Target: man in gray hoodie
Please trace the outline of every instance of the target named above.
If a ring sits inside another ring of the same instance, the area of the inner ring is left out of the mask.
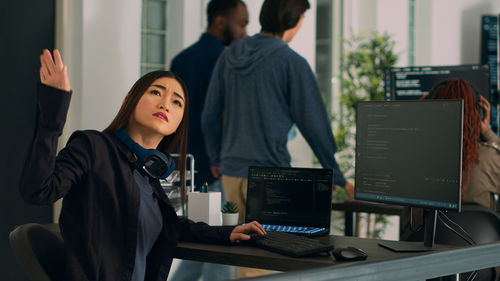
[[[291,41],[301,25],[305,12],[309,7],[308,0],[265,0],[260,13],[261,33],[234,41],[231,46],[222,53],[215,67],[210,83],[202,115],[202,129],[213,175],[217,176],[221,174],[227,200],[236,202],[240,211],[239,223],[244,222],[248,166],[290,166],[290,155],[287,149],[287,133],[295,122],[324,168],[334,169],[334,183],[347,189],[351,195],[354,187],[346,181],[334,157],[337,148],[323,101],[314,75],[306,60],[290,48],[287,43]]]

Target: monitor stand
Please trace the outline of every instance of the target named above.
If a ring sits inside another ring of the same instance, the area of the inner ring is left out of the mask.
[[[389,249],[396,252],[415,252],[430,251],[435,249],[434,244],[435,235],[436,227],[437,214],[437,210],[433,209],[423,209],[424,225],[424,242],[396,241],[384,241],[377,243],[382,247]]]

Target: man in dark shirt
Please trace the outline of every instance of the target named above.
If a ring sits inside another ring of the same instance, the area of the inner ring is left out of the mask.
[[[216,180],[210,171],[210,166],[201,130],[201,115],[209,82],[216,62],[223,50],[225,46],[229,45],[232,41],[246,35],[246,27],[248,23],[248,13],[245,4],[239,0],[212,0],[207,7],[208,26],[205,33],[203,33],[198,41],[184,50],[173,59],[171,65],[171,71],[178,75],[187,85],[190,101],[188,148],[188,152],[193,154],[196,162],[195,167],[198,172],[195,178],[195,185],[199,187],[207,181],[209,185]]]
[[[246,35],[246,27],[248,23],[248,13],[245,4],[240,0],[213,0],[208,4],[207,11],[208,27],[197,42],[184,50],[173,59],[171,65],[171,71],[178,75],[187,85],[190,102],[188,143],[188,152],[194,156],[196,173],[195,178],[195,186],[199,187],[205,183],[209,184],[209,191],[219,191],[223,194],[222,185],[218,177],[218,173],[211,173],[210,166],[201,129],[201,115],[209,82],[215,65],[224,48],[234,40]],[[222,280],[233,279],[231,267],[227,266],[189,261],[183,261],[179,266],[172,279],[173,281],[198,280],[200,276],[205,280]]]

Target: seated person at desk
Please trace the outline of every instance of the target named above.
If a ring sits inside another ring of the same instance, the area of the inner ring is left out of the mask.
[[[482,96],[466,81],[462,79],[451,79],[440,83],[433,88],[427,98],[438,99],[462,99],[464,103],[463,142],[463,154],[462,171],[463,177],[462,184],[462,198],[464,203],[475,203],[496,211],[496,205],[493,193],[500,193],[500,140],[489,127],[490,121],[490,103]],[[406,230],[409,222],[408,209],[410,208],[406,208],[402,217],[402,230]],[[414,220],[421,220],[421,210],[416,210],[413,215]]]
[[[20,190],[24,201],[35,204],[51,204],[64,197],[59,223],[67,257],[64,280],[166,280],[172,263],[173,250],[179,240],[228,244],[237,240],[247,240],[251,237],[245,233],[255,232],[264,236],[265,230],[256,222],[234,227],[213,227],[203,223],[195,223],[185,218],[179,218],[159,183],[159,179],[168,176],[176,165],[165,156],[177,146],[181,155],[178,167],[184,180],[188,119],[188,97],[184,83],[172,73],[167,71],[156,71],[146,74],[137,81],[126,96],[119,112],[110,125],[102,132],[88,130],[75,132],[70,138],[65,148],[56,156],[57,141],[63,129],[71,96],[70,84],[65,66],[58,51],[54,50],[54,60],[49,50],[44,50],[40,58],[41,63],[40,74],[41,83],[38,87],[38,113],[35,133],[20,180]],[[182,197],[184,202],[186,188],[182,185]]]
[[[464,203],[475,203],[496,211],[496,203],[493,194],[500,193],[500,140],[489,127],[490,121],[490,105],[487,99],[481,95],[466,81],[462,79],[452,79],[441,83],[435,87],[434,94],[431,98],[436,99],[463,99],[464,103],[463,156],[463,186],[462,191]]]

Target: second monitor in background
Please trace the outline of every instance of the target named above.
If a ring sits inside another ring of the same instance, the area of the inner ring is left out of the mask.
[[[415,100],[420,98],[424,95],[427,95],[433,86],[445,80],[453,78],[461,78],[466,80],[474,86],[483,96],[489,100],[490,88],[490,70],[488,64],[482,65],[466,65],[444,66],[423,66],[401,67],[395,67],[385,70],[385,88],[386,100]]]
[[[455,78],[461,78],[467,81],[482,95],[491,102],[491,127],[494,132],[498,134],[498,126],[497,101],[491,98],[495,95],[491,87],[490,69],[488,64],[476,65],[433,66],[394,67],[385,70],[384,84],[386,99],[395,101],[404,100],[418,100],[423,96],[429,94],[429,91],[436,85],[445,80]]]

